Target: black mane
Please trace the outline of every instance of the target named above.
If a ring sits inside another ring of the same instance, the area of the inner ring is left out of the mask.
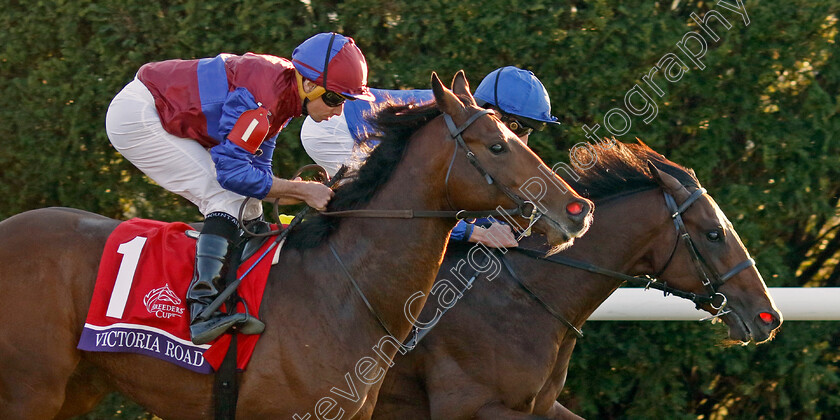
[[[334,211],[358,209],[371,200],[380,187],[388,181],[405,153],[411,135],[441,113],[434,102],[425,105],[417,106],[412,104],[400,105],[385,102],[368,120],[376,130],[376,134],[370,134],[366,141],[375,140],[380,141],[361,166],[351,176],[352,180],[340,184],[335,190],[335,194],[327,206],[327,211]],[[316,214],[309,214],[304,221],[290,232],[286,245],[296,248],[310,248],[318,245],[336,228],[341,219],[334,217],[327,217]]]
[[[615,141],[610,148],[602,147],[611,143],[601,143],[592,147],[597,152],[597,161],[591,168],[585,169],[572,165],[575,173],[581,179],[574,180],[567,174],[560,173],[576,191],[585,197],[594,200],[602,199],[629,191],[658,187],[659,185],[648,170],[647,161],[653,162],[658,169],[673,176],[686,186],[701,187],[693,171],[669,160],[649,147],[641,141],[637,144],[627,144]],[[580,155],[580,161],[585,162],[592,157]],[[587,153],[579,148],[579,153]]]

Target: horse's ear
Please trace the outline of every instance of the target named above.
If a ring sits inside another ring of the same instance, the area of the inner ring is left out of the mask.
[[[469,104],[475,106],[476,103],[470,91],[470,87],[463,70],[459,70],[454,77],[452,83],[452,90],[455,94],[468,99]]]
[[[679,191],[685,187],[673,176],[663,171],[659,170],[651,160],[647,161],[648,168],[654,180],[667,191],[674,195]]]
[[[442,112],[454,117],[461,116],[464,112],[465,108],[464,106],[455,94],[444,86],[435,72],[433,72],[431,78],[432,90],[438,107]]]

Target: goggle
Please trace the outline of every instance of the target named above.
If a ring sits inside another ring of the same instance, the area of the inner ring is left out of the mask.
[[[324,103],[329,107],[339,107],[344,103],[347,98],[340,94],[329,90],[325,90],[321,97]]]
[[[502,114],[501,120],[515,135],[519,137],[523,137],[529,135],[533,132],[533,128],[525,125],[513,117],[506,114]]]

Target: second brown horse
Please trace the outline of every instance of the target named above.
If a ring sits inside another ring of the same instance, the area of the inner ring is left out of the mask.
[[[396,365],[386,374],[373,419],[556,419],[579,418],[556,401],[565,383],[569,363],[577,338],[562,318],[578,330],[594,310],[621,284],[622,280],[573,268],[510,249],[494,263],[497,275],[491,282],[483,274],[453,307],[444,314],[414,350],[396,359]],[[763,342],[772,338],[783,320],[733,227],[709,195],[705,194],[692,172],[666,159],[644,145],[618,145],[599,151],[597,166],[575,173],[581,179],[570,184],[599,205],[592,229],[571,248],[557,255],[625,274],[658,274],[670,287],[702,296],[709,293],[683,236],[675,228],[674,211],[668,208],[665,193],[675,199],[686,229],[707,272],[721,273],[711,286],[728,301],[721,318],[729,327],[730,340]],[[469,277],[472,269],[464,263],[471,248],[450,246],[437,281],[454,280],[453,269]],[[441,307],[431,298],[418,320],[429,323]],[[519,245],[544,250],[540,238],[530,238]],[[702,308],[713,314],[719,312],[706,303]],[[511,269],[503,268],[502,257]]]

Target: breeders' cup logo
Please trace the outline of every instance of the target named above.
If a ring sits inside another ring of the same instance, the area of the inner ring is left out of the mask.
[[[181,307],[181,301],[167,284],[160,288],[154,289],[145,295],[143,302],[149,313],[153,314],[157,317],[166,319],[170,318],[183,316],[185,308]]]

